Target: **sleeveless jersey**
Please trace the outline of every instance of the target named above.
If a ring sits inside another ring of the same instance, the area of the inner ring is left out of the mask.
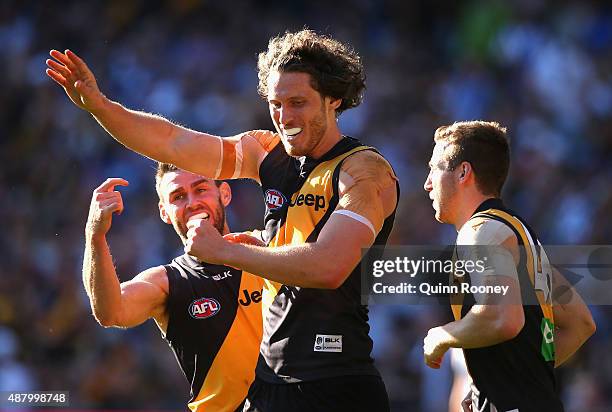
[[[492,346],[464,350],[467,367],[477,389],[480,406],[487,399],[485,411],[493,410],[504,411],[517,409],[522,412],[527,411],[543,411],[552,412],[563,411],[563,407],[557,394],[554,373],[554,324],[551,294],[551,275],[546,254],[533,230],[514,212],[505,208],[500,199],[489,199],[482,203],[470,219],[484,218],[497,220],[508,226],[516,234],[520,251],[520,260],[517,266],[518,280],[520,285],[525,321],[523,328],[515,338]],[[452,307],[455,320],[465,316],[475,302],[474,295],[451,296]],[[469,276],[465,276],[464,281],[469,281]]]
[[[187,254],[174,259],[169,265],[165,265],[169,282],[169,294],[167,303],[168,321],[166,339],[191,387],[191,398],[188,406],[193,411],[235,411],[241,405],[254,378],[254,372],[258,355],[262,331],[262,316],[261,307],[263,279],[249,273],[225,266],[202,263]]]
[[[360,303],[360,265],[358,265],[341,286],[333,290],[307,288],[285,285],[281,286],[266,313],[262,343],[256,371],[257,377],[269,383],[287,383],[316,380],[336,376],[359,375],[379,375],[371,357],[372,342],[369,336],[368,308]],[[363,145],[356,139],[345,137],[320,159],[303,158],[297,159],[288,155],[281,144],[277,144],[266,157],[260,167],[259,174],[266,203],[265,226],[267,239],[270,247],[302,244],[316,241],[320,232],[339,202],[338,183],[342,161],[356,152],[375,149]],[[396,210],[385,221],[375,241],[374,245],[384,245],[392,228]]]

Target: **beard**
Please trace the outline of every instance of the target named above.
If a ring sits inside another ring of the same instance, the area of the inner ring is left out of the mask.
[[[327,120],[324,108],[324,102],[322,102],[321,109],[318,115],[308,122],[307,126],[308,132],[308,136],[303,135],[298,138],[296,144],[292,144],[282,139],[283,145],[287,154],[293,157],[309,156],[323,139],[324,136],[327,130]]]
[[[225,209],[221,201],[221,197],[219,196],[217,203],[210,211],[208,221],[217,229],[219,233],[223,235],[225,223],[226,214],[225,213]],[[172,224],[176,232],[179,235],[184,245],[188,239],[186,234],[188,230],[186,224],[181,223],[177,220],[173,220]]]

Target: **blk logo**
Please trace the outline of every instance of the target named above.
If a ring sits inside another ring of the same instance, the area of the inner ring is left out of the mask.
[[[273,189],[268,189],[265,193],[265,201],[267,206],[269,210],[275,210],[279,209],[283,206],[285,202],[285,198],[283,194],[277,190]]]
[[[189,312],[192,317],[196,319],[204,319],[209,318],[215,315],[220,311],[221,307],[220,303],[216,299],[212,298],[201,298],[192,302],[189,308]]]

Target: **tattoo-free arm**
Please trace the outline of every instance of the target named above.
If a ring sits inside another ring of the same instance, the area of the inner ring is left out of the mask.
[[[88,235],[86,241],[83,271],[83,282],[88,295],[94,316],[101,325],[107,327],[134,327],[153,317],[164,332],[167,323],[166,304],[168,293],[168,282],[165,267],[155,267],[142,272],[130,281],[120,283],[114,267],[109,247],[104,235],[96,236]]]
[[[563,288],[567,291],[554,299],[553,306],[553,313],[555,328],[554,340],[555,348],[555,367],[558,367],[571,357],[586,341],[589,337],[595,333],[596,325],[588,308],[576,290],[572,287],[558,270],[553,267],[553,290],[559,290],[559,288]]]

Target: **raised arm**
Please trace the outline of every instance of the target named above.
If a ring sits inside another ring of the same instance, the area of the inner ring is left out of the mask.
[[[588,308],[578,293],[569,283],[557,269],[553,268],[553,290],[564,290],[565,292],[554,298],[553,307],[553,316],[555,327],[554,341],[555,347],[555,367],[560,366],[574,354],[596,330],[596,326],[594,321]]]
[[[60,85],[74,104],[90,113],[107,132],[120,143],[132,150],[155,160],[176,165],[180,168],[208,177],[224,179],[235,178],[251,178],[259,181],[258,169],[261,162],[267,153],[265,145],[250,133],[225,138],[195,131],[175,124],[160,116],[138,111],[131,110],[109,99],[99,90],[95,76],[82,59],[68,49],[63,53],[53,49],[49,54],[54,58],[47,60],[47,75]]]
[[[106,327],[131,327],[142,323],[150,318],[154,318],[161,330],[165,331],[167,323],[166,304],[168,293],[168,281],[165,269],[161,267],[151,268],[141,273],[131,280],[120,284],[113,263],[111,254],[106,239],[106,234],[111,226],[113,213],[122,213],[123,203],[120,192],[114,190],[116,185],[128,185],[127,181],[115,178],[107,180],[93,192],[85,235],[86,239],[83,269],[83,282],[88,295],[94,316],[99,323]]]

